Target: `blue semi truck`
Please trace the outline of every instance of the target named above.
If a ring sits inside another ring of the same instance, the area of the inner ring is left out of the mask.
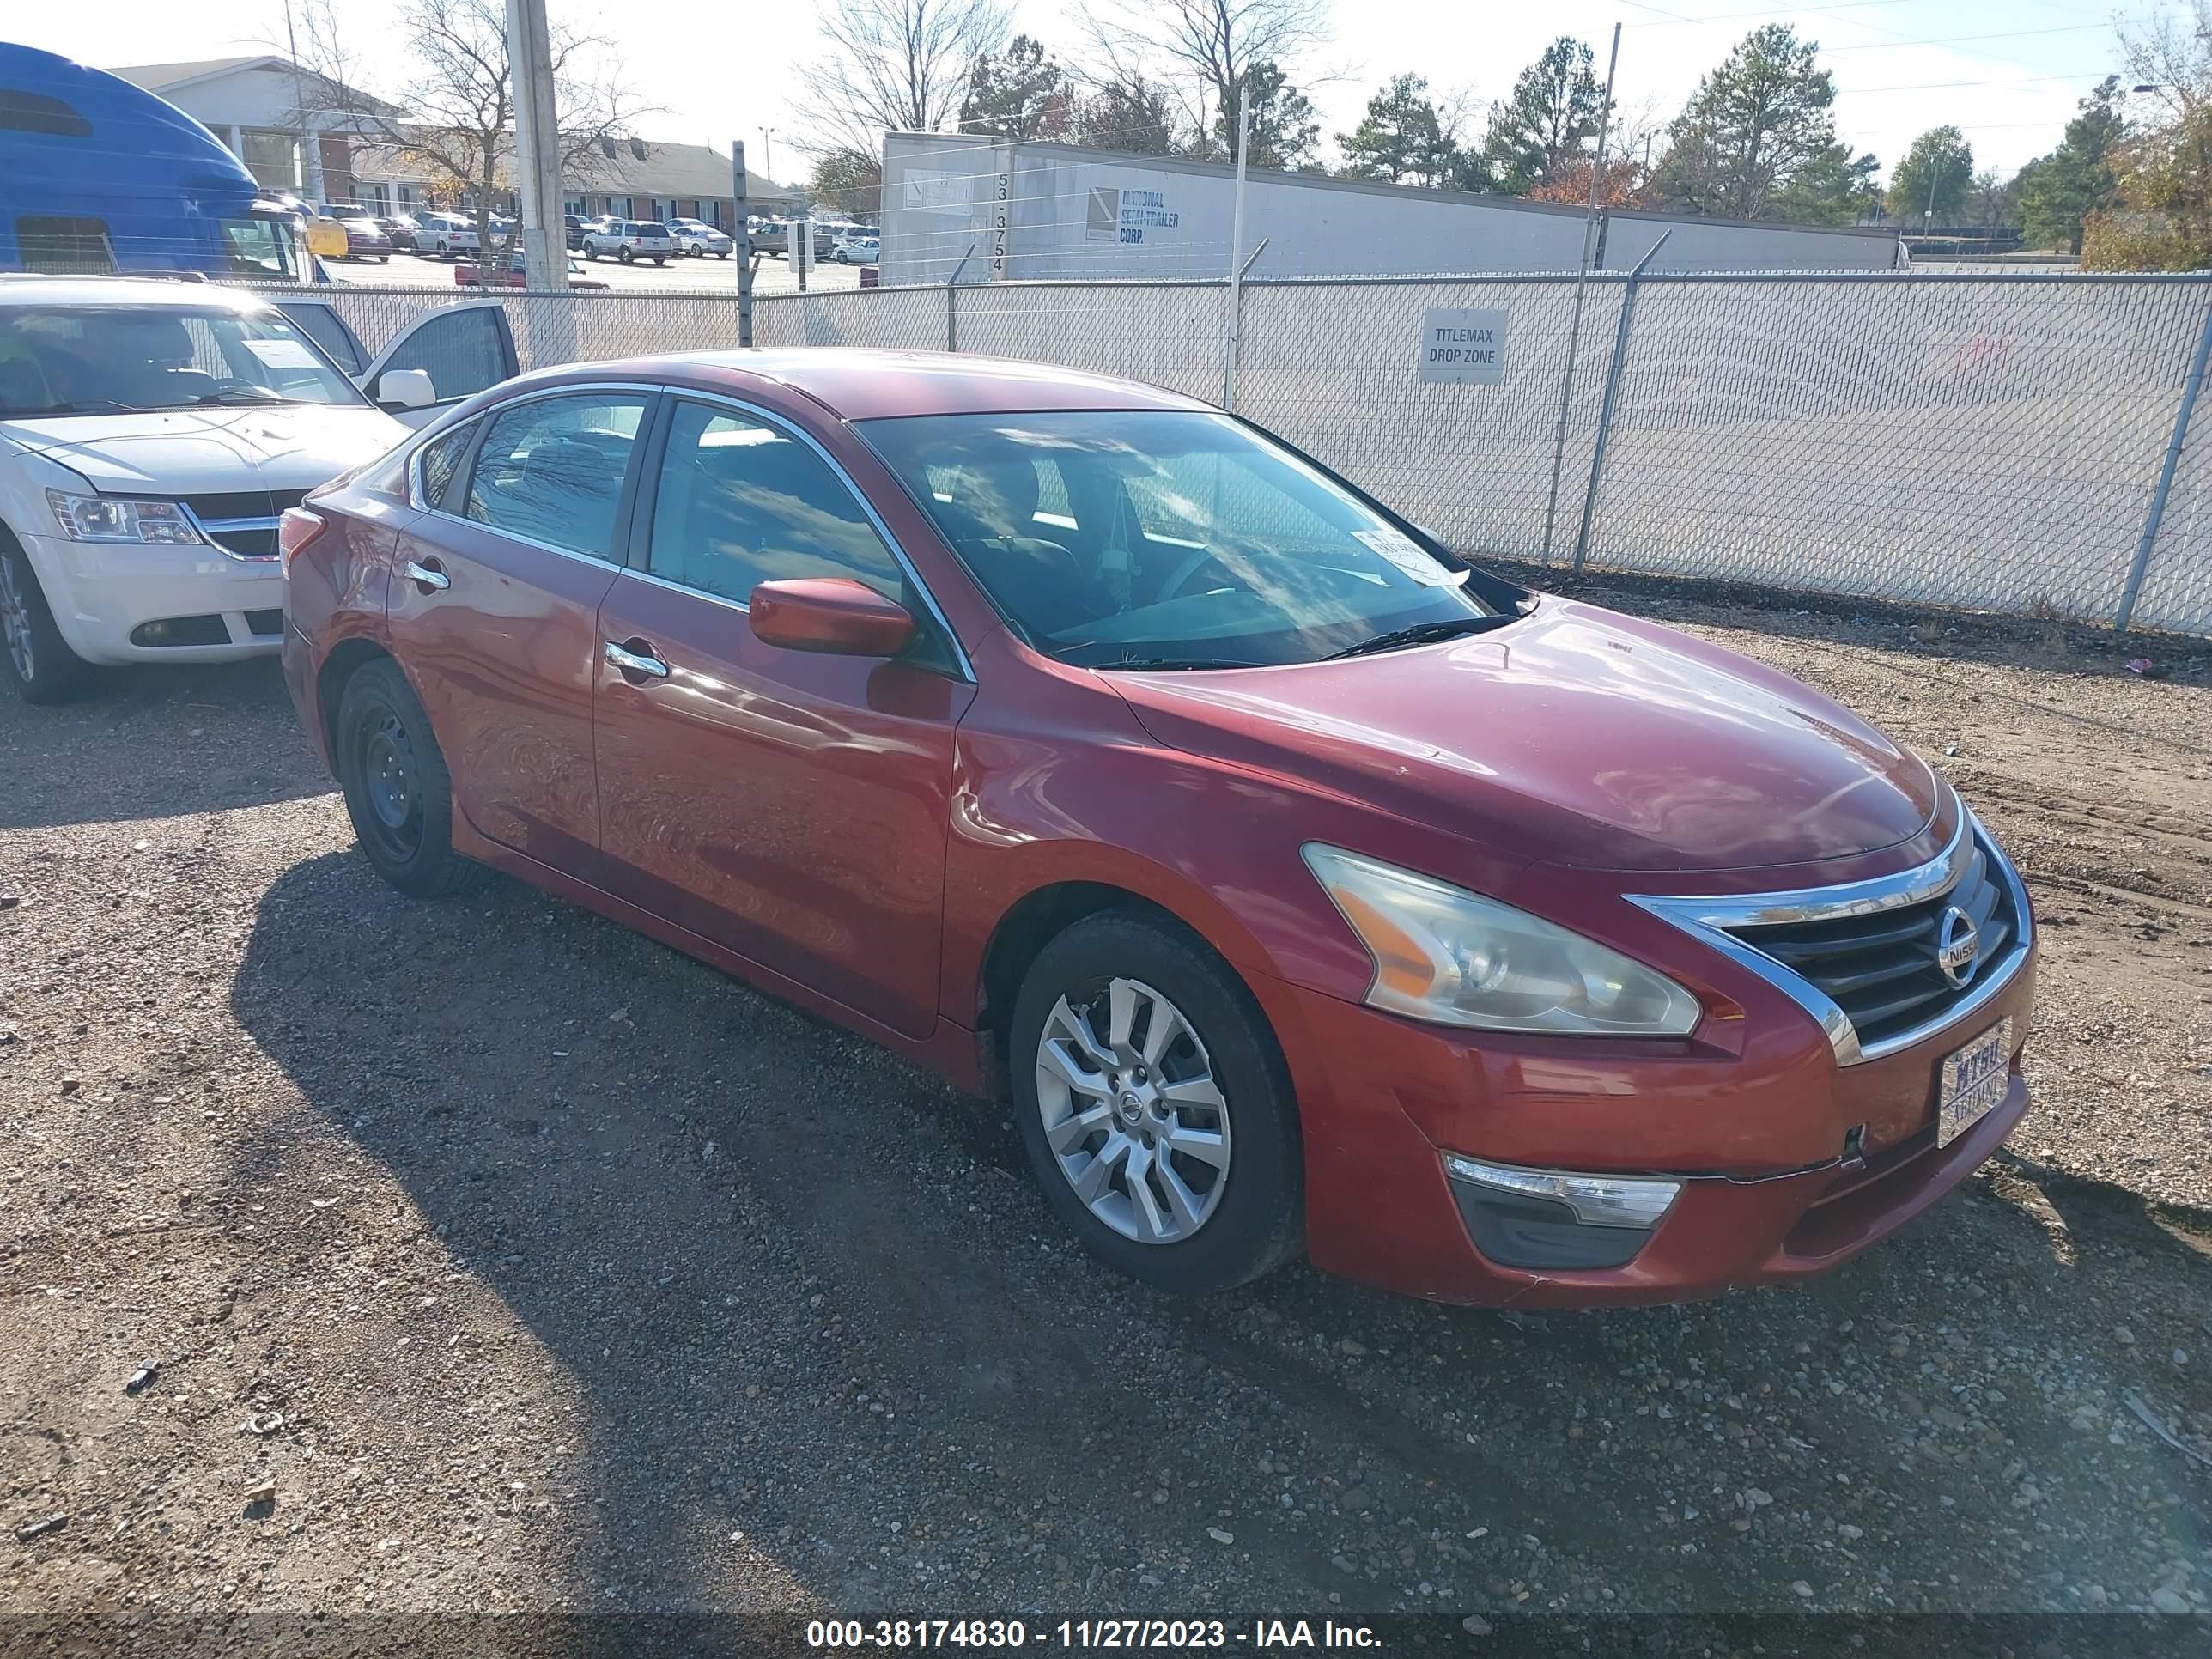
[[[316,276],[293,213],[266,198],[240,161],[204,126],[172,105],[118,76],[27,46],[0,42],[0,270],[74,275],[125,272],[196,272],[213,280],[299,281]]]

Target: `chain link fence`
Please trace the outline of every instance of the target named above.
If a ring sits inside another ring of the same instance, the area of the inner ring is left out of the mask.
[[[2023,274],[1829,273],[1250,281],[1234,301],[1225,282],[1025,283],[763,295],[754,300],[755,343],[971,351],[1126,376],[1223,403],[1232,303],[1238,341],[1232,406],[1355,480],[1457,548],[1495,556],[2212,635],[2212,407],[2184,419],[2212,336],[2212,279]],[[728,294],[502,294],[524,367],[733,346],[738,313]],[[1502,313],[1502,359],[1490,383],[1438,383],[1421,372],[1431,312]],[[293,292],[330,301],[373,350],[453,295],[447,292],[328,287]]]

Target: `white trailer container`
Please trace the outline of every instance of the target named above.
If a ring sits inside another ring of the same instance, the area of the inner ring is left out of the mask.
[[[884,145],[881,278],[884,285],[1000,280],[1222,277],[1230,266],[1236,170],[1227,166],[957,134],[887,134]],[[1244,253],[1267,243],[1250,274],[1273,277],[1574,270],[1582,261],[1586,214],[1582,207],[1255,169],[1247,175]],[[1806,227],[1621,210],[1599,216],[1597,269],[1627,269],[1671,231],[1650,270],[1670,271],[1822,270],[1890,268],[1903,262],[1896,234],[1879,228]]]

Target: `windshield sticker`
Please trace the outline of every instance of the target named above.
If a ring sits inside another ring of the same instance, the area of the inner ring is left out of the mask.
[[[277,338],[260,340],[246,340],[242,343],[265,367],[275,368],[315,368],[320,367],[317,359],[306,345],[295,340]]]
[[[1469,572],[1449,570],[1441,566],[1413,539],[1396,529],[1352,531],[1353,537],[1417,581],[1430,586],[1460,586],[1467,580]]]

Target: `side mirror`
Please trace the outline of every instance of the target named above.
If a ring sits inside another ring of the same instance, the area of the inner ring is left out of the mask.
[[[431,407],[438,401],[434,384],[428,372],[420,369],[399,368],[386,370],[378,379],[376,399],[380,406],[388,410],[413,410]]]
[[[915,638],[916,623],[906,609],[851,579],[800,579],[760,583],[751,592],[750,618],[752,634],[764,643],[791,650],[867,658],[895,658]]]

